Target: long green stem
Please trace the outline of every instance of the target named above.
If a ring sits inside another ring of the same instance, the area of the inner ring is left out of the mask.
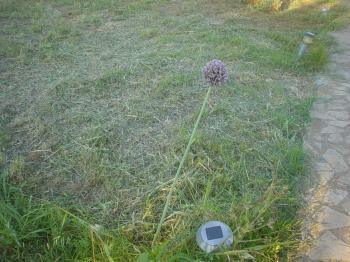
[[[190,137],[180,163],[177,170],[172,184],[169,192],[167,196],[165,205],[163,210],[162,215],[152,242],[152,247],[153,247],[158,238],[162,226],[169,208],[171,198],[176,184],[182,168],[186,160],[191,146],[194,140],[194,139],[199,123],[204,112],[204,110],[208,101],[211,90],[211,86],[210,85],[207,92],[205,97],[200,111],[196,121]]]

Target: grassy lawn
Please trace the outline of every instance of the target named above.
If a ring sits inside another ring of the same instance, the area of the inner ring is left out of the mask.
[[[259,261],[291,261],[299,242],[298,210],[302,205],[303,186],[307,180],[302,138],[313,100],[311,74],[322,69],[327,60],[326,47],[333,43],[326,33],[343,24],[344,9],[334,1],[299,1],[283,12],[273,13],[250,7],[243,1],[227,0],[218,1],[202,0],[84,0],[0,0],[0,166],[2,170],[0,196],[0,256],[6,261],[230,261],[254,257]],[[229,69],[229,82],[213,90],[186,163],[171,200],[171,206],[157,243],[152,249],[151,242],[175,173],[207,89],[201,74],[202,67],[214,58],[224,61]],[[233,228],[235,239],[232,249],[209,255],[200,251],[194,240],[196,229],[209,219],[222,220]],[[296,53],[304,30],[317,33],[316,41],[305,58],[296,63]],[[319,9],[324,2],[333,6],[328,15],[323,15]]]

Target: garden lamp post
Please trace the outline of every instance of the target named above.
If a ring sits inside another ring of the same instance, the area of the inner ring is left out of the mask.
[[[309,45],[310,45],[314,42],[313,41],[315,34],[314,34],[310,32],[305,32],[303,36],[303,38],[299,48],[298,55],[298,60],[303,56],[307,49]]]
[[[323,6],[321,9],[322,13],[325,15],[327,15],[330,9],[328,6]]]

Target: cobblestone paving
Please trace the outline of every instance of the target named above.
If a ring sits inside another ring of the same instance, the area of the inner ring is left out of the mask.
[[[317,183],[310,191],[308,218],[308,238],[312,239],[311,246],[306,255],[301,261],[350,261],[350,27],[333,34],[339,45],[339,50],[331,56],[328,77],[319,77],[316,83],[318,91],[318,100],[314,105],[311,113],[312,121],[304,143],[306,149],[312,157],[313,169]]]

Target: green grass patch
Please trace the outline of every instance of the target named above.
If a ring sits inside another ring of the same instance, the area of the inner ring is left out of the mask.
[[[9,185],[7,174],[3,172],[1,176],[0,199],[0,230],[1,234],[0,239],[1,244],[0,253],[3,261],[16,261],[23,260],[27,261],[54,260],[64,261],[69,260],[88,260],[113,261],[113,257],[122,252],[126,262],[129,261],[128,256],[132,254],[131,245],[121,236],[114,232],[112,237],[108,231],[98,224],[90,224],[84,220],[74,215],[69,211],[44,201],[40,201],[24,195],[19,189]]]

